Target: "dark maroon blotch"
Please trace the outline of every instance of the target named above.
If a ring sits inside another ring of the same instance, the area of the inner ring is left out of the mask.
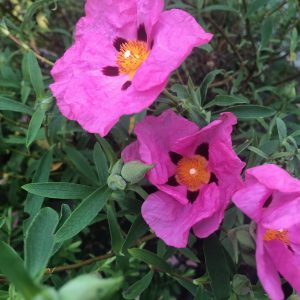
[[[171,186],[178,186],[179,185],[175,177],[176,176],[173,176],[169,178],[166,184],[167,184]]]
[[[119,68],[114,66],[107,66],[103,68],[102,71],[104,75],[109,76],[118,76],[119,74]]]
[[[169,155],[171,160],[176,166],[178,162],[182,159],[182,155],[179,154],[171,151],[170,150]]]
[[[138,40],[142,41],[147,42],[147,34],[146,29],[144,24],[140,24],[142,25],[139,25],[137,33],[137,36]]]
[[[114,44],[115,49],[119,52],[121,49],[121,45],[126,43],[129,42],[125,39],[120,37],[117,37],[114,41],[113,46]]]
[[[196,154],[200,155],[204,157],[208,160],[209,158],[209,147],[208,143],[202,143],[202,144],[198,146],[196,150]]]
[[[131,86],[132,82],[130,81],[126,81],[122,86],[122,88],[121,88],[124,92],[126,90]]]
[[[196,200],[199,194],[199,190],[197,191],[187,191],[187,199],[192,203]]]
[[[213,183],[218,184],[218,180],[217,176],[213,173],[212,172],[210,178],[209,183]]]
[[[265,208],[269,207],[272,202],[273,198],[272,200],[272,195],[270,195],[266,200],[264,203],[263,208]]]

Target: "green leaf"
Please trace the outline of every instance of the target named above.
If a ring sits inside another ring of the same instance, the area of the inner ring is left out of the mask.
[[[49,178],[50,170],[53,159],[53,154],[51,149],[49,152],[44,154],[39,163],[35,173],[32,180],[35,183],[47,181]],[[24,231],[26,231],[26,229],[34,217],[38,212],[42,205],[44,200],[44,197],[39,196],[35,195],[29,193],[26,198],[24,211],[30,215],[28,219],[24,221]]]
[[[38,99],[42,99],[44,95],[44,85],[41,70],[34,54],[31,51],[26,54],[27,58],[27,66],[30,79],[37,98]]]
[[[27,300],[32,300],[40,291],[41,293],[41,288],[35,284],[25,269],[22,260],[14,250],[8,245],[0,240],[0,270],[9,280],[23,296]]]
[[[122,294],[125,299],[134,299],[136,298],[146,290],[149,286],[152,280],[154,274],[153,271],[149,271],[145,276],[136,282],[132,285],[125,291]]]
[[[103,138],[97,135],[96,134],[96,138],[99,143],[101,146],[110,164],[110,168],[114,165],[117,160],[117,157],[115,152],[109,143]]]
[[[264,6],[266,6],[266,4],[270,1],[268,0],[256,0],[251,3],[250,4],[247,9],[247,12],[246,17],[248,17],[254,13],[256,14],[256,18],[257,17],[257,13],[260,8]]]
[[[146,263],[147,264],[152,266],[159,271],[161,271],[169,273],[173,273],[174,271],[171,266],[167,263],[161,258],[152,252],[149,251],[144,249],[133,248],[128,250],[131,256]]]
[[[202,103],[204,103],[206,99],[207,92],[210,84],[214,81],[215,77],[219,74],[222,73],[221,70],[214,70],[207,74],[203,80],[200,86],[200,98]]]
[[[93,155],[94,161],[98,175],[100,185],[104,185],[107,181],[108,175],[109,175],[108,170],[108,166],[106,157],[104,152],[102,149],[102,148],[99,143],[96,143],[94,147]]]
[[[268,159],[268,155],[261,150],[253,146],[249,146],[248,149],[249,150],[253,152],[261,157],[265,159]]]
[[[119,224],[118,225],[117,219],[110,205],[108,205],[107,208],[107,214],[109,226],[111,241],[112,249],[115,254],[118,254],[120,251],[122,247],[124,241]]]
[[[211,101],[208,104],[204,106],[205,110],[207,108],[209,108],[215,105],[220,106],[228,106],[232,105],[239,104],[249,103],[249,100],[241,96],[223,95],[218,95]]]
[[[263,106],[255,105],[236,105],[238,106],[227,107],[225,111],[234,113],[238,119],[251,119],[264,118],[273,116],[276,112],[271,108]]]
[[[92,274],[82,275],[72,280],[63,286],[59,291],[59,295],[61,300],[107,300],[111,300],[115,298],[111,297],[120,289],[122,285],[123,279],[122,277],[111,278],[107,279],[100,278],[99,276]]]
[[[186,280],[181,279],[174,277],[175,280],[188,291],[189,291],[194,297],[197,291],[197,286],[193,284],[193,283]]]
[[[206,266],[209,276],[211,280],[211,284],[216,300],[227,300],[230,296],[230,272],[225,255],[224,251],[225,251],[218,239],[217,235],[212,235],[204,240],[203,251],[204,249],[205,260]]]
[[[234,13],[238,15],[239,15],[239,11],[235,9],[234,8],[227,5],[220,5],[222,4],[218,5],[219,4],[215,5],[212,5],[208,6],[201,10],[201,13],[207,12],[220,11],[225,11]]]
[[[89,180],[93,182],[93,184],[98,185],[98,183],[96,179],[96,175],[94,171],[89,162],[83,154],[74,148],[72,147],[65,147],[65,151],[66,151],[68,157],[74,165],[77,170],[85,177]]]
[[[261,32],[261,47],[263,48],[267,46],[272,35],[273,27],[273,18],[270,16],[269,18],[268,16],[262,25]]]
[[[286,125],[282,119],[278,117],[276,118],[276,122],[278,133],[280,143],[284,142],[283,141],[287,136],[287,129]]]
[[[32,143],[35,139],[42,124],[45,116],[45,110],[43,110],[40,108],[38,108],[34,113],[29,124],[29,125],[26,137],[26,147],[28,148]]]
[[[148,231],[148,226],[141,215],[137,216],[130,228],[123,245],[122,246],[122,252],[123,252],[129,248],[144,234]]]
[[[33,114],[33,109],[26,105],[22,103],[2,96],[0,96],[0,110],[5,111],[11,111],[23,113],[31,115]]]
[[[25,243],[24,251],[25,249],[25,265],[32,277],[36,278],[40,278],[42,276],[50,258],[53,250],[54,244],[54,232],[58,223],[59,219],[58,215],[53,209],[49,208],[43,208],[34,219],[28,229],[26,233],[24,241]]]
[[[56,241],[58,243],[71,238],[77,234],[91,223],[105,205],[107,201],[111,194],[111,191],[106,187],[98,189],[82,201],[76,208],[63,224],[58,230],[55,235]]]
[[[86,197],[95,191],[95,187],[78,184],[63,182],[45,182],[41,183],[33,183],[22,186],[23,189],[32,194],[37,195],[43,197],[58,199],[82,199]]]

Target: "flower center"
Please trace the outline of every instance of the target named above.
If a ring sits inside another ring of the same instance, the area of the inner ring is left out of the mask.
[[[187,187],[189,191],[197,191],[203,184],[207,184],[209,182],[211,175],[207,168],[207,161],[202,155],[196,155],[192,157],[183,157],[177,164],[175,177],[178,183]]]
[[[267,229],[264,236],[264,241],[280,240],[282,242],[287,245],[291,244],[288,238],[288,230],[282,230],[284,229],[277,230]]]
[[[129,41],[124,43],[120,45],[120,50],[117,56],[117,63],[119,67],[120,73],[127,74],[131,78],[133,78],[136,72],[139,67],[147,58],[150,52],[148,49],[147,44],[143,41]]]

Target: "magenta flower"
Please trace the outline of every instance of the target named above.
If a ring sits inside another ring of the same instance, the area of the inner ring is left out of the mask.
[[[137,124],[135,131],[138,140],[130,145],[121,153],[124,161],[138,160],[148,164],[155,164],[154,168],[148,172],[148,180],[160,190],[152,194],[144,201],[142,208],[142,214],[145,220],[156,234],[169,245],[176,247],[185,247],[191,227],[197,237],[206,237],[217,229],[224,216],[224,212],[232,195],[241,185],[240,173],[244,165],[233,151],[231,140],[232,125],[236,123],[236,119],[232,113],[223,113],[220,118],[200,130],[196,124],[176,115],[172,110],[168,110],[159,117],[149,116]]]
[[[272,300],[284,300],[284,295],[281,287],[280,274],[288,281],[300,296],[300,192],[300,181],[294,178],[278,166],[270,164],[261,166],[252,168],[246,171],[246,181],[245,186],[234,194],[233,201],[242,211],[257,223],[256,242],[256,258],[258,275],[264,288]]]
[[[86,7],[86,16],[80,19],[77,25],[75,43],[56,63],[51,73],[55,81],[50,87],[57,100],[58,107],[64,116],[72,120],[76,120],[85,130],[105,136],[121,116],[139,112],[151,105],[165,87],[170,73],[178,67],[190,53],[194,47],[207,43],[211,40],[212,35],[205,32],[192,16],[182,10],[174,9],[163,12],[164,0],[87,0]]]

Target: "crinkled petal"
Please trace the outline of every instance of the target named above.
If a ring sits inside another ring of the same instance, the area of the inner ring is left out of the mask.
[[[200,238],[204,238],[210,235],[218,229],[224,217],[225,208],[224,204],[222,200],[222,193],[220,189],[214,183],[209,185],[201,191],[200,199],[199,200],[202,204],[202,211],[207,211],[207,217],[202,219],[193,226],[193,230],[196,236]]]
[[[141,158],[139,152],[140,145],[138,141],[135,141],[130,144],[123,150],[121,155],[124,162],[126,163],[130,161],[134,161],[137,160],[141,161]]]
[[[284,295],[281,286],[280,278],[272,259],[270,258],[269,254],[265,251],[263,238],[264,234],[264,229],[259,226],[258,225],[256,235],[256,258],[257,270],[258,276],[265,290],[269,296],[273,300],[284,300]]]
[[[154,41],[153,47],[148,58],[138,70],[133,80],[133,85],[137,90],[144,91],[159,85],[167,80],[171,72],[178,68],[185,59],[191,52],[194,47],[207,43],[211,40],[212,36],[210,33],[206,33],[203,29],[190,14],[181,10],[173,9],[162,13],[156,25],[156,27],[153,33]]]
[[[153,28],[158,21],[164,7],[164,1],[162,0],[137,0],[137,20],[138,26],[144,23],[148,38],[149,43],[150,42],[151,43],[153,36]]]
[[[263,215],[263,205],[270,195],[271,191],[263,185],[259,183],[255,182],[251,184],[246,183],[245,187],[240,189],[233,195],[232,200],[237,207],[242,211],[249,217],[258,223],[259,223]]]
[[[273,262],[273,263],[278,271],[291,285],[297,292],[300,295],[300,255],[295,255],[292,251],[288,249],[288,247],[278,240],[274,240],[265,243],[267,251]]]
[[[161,238],[168,245],[180,248],[182,247],[186,247],[188,239],[189,232],[192,226],[211,215],[218,201],[218,197],[219,195],[217,187],[213,184],[211,187],[207,187],[203,193],[193,204],[189,203],[185,205],[181,204],[169,195],[160,191],[150,195],[143,204],[142,209],[142,214],[146,222],[159,238]]]
[[[136,126],[135,130],[140,146],[140,155],[143,161],[148,164],[155,164],[155,167],[148,172],[150,182],[154,184],[165,184],[170,176],[174,175],[175,170],[175,166],[171,161],[169,154],[172,149],[173,144],[179,139],[185,136],[192,134],[198,130],[197,125],[176,114],[171,110],[167,110],[158,117],[150,116],[147,117]]]
[[[146,222],[159,238],[160,238],[167,244],[174,247],[181,248],[186,247],[188,239],[189,232],[193,222],[191,214],[192,208],[192,204],[183,205],[167,194],[161,192],[157,192],[148,196],[142,206],[142,215]]]
[[[279,229],[285,229],[295,225],[300,224],[300,214],[299,216],[300,208],[300,195],[297,197],[291,194],[290,199],[283,199],[287,201],[281,201],[281,202],[271,206],[266,210],[260,222],[264,227],[269,228],[281,230]]]
[[[276,190],[285,193],[291,193],[300,192],[300,181],[292,176],[287,172],[281,168],[273,164],[266,164],[261,166],[255,167],[247,170],[246,174],[246,178],[251,177],[255,178],[259,182],[264,185],[268,188],[272,190]]]

